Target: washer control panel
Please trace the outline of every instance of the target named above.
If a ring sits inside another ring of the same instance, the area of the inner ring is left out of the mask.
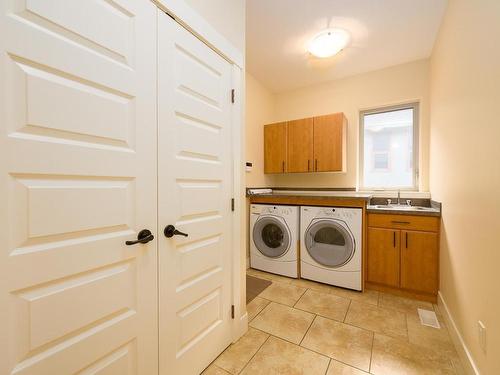
[[[269,205],[251,205],[251,213],[254,214],[270,214],[280,216],[284,216],[291,215],[292,213],[292,209],[291,207],[283,206],[275,205],[277,206]]]

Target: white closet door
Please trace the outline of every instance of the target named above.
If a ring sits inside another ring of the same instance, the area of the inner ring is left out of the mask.
[[[158,28],[159,32],[159,173],[158,177],[159,201],[159,228],[171,225],[188,236],[177,235],[167,238],[162,233],[159,241],[160,349],[160,374],[198,374],[231,342],[231,308],[230,304],[231,282],[231,193],[232,187],[231,122],[231,64],[162,12],[159,12]]]
[[[9,0],[0,2],[0,283],[0,374],[156,374],[158,370],[156,280],[157,258],[156,241],[127,247],[124,241],[136,239],[139,229],[156,229],[156,7],[148,0]]]

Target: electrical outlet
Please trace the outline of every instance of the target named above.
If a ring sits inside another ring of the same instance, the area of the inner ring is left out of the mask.
[[[479,342],[480,346],[484,353],[486,353],[486,328],[483,322],[482,321],[478,321],[478,334]]]

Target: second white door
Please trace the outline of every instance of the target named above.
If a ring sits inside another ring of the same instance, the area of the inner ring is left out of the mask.
[[[159,242],[160,352],[160,374],[198,374],[231,343],[231,206],[232,184],[231,125],[231,65],[207,46],[165,14],[159,11],[158,26],[159,30],[158,101],[159,108],[158,169],[159,225],[161,230],[170,224],[166,234],[160,233]]]

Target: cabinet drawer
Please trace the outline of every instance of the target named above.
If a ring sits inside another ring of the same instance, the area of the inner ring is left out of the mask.
[[[368,214],[368,226],[373,227],[409,230],[424,231],[438,232],[439,228],[440,218],[438,217],[421,216],[403,215],[379,214]]]

